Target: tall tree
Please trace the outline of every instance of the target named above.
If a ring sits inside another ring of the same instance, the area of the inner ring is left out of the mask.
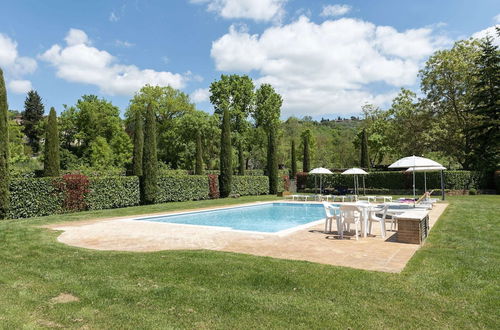
[[[291,143],[291,177],[294,178],[295,178],[297,171],[296,157],[295,140],[292,140]]]
[[[244,176],[245,166],[245,162],[244,151],[246,142],[245,137],[249,127],[248,117],[252,111],[254,103],[254,85],[251,79],[245,75],[241,76],[237,75],[221,75],[220,80],[213,82],[210,87],[211,94],[210,99],[215,109],[215,114],[222,115],[223,111],[223,104],[227,104],[230,114],[231,128],[234,133],[234,137],[233,142],[238,151],[238,173]]]
[[[479,171],[492,172],[500,166],[500,50],[493,42],[493,38],[489,36],[481,43],[481,54],[477,60],[478,71],[477,74],[477,81],[473,88],[472,97],[473,106],[471,113],[477,118],[476,125],[472,126],[469,131],[472,148],[472,167]],[[500,29],[497,27],[497,32],[500,38]]]
[[[280,123],[280,117],[282,102],[282,98],[274,89],[270,84],[262,84],[256,92],[256,105],[254,115],[255,121],[257,126],[263,127],[266,131],[268,139],[267,148],[267,174],[269,177],[269,187],[270,194],[276,194],[278,191],[278,171],[277,148],[277,143],[278,131]]]
[[[24,132],[28,140],[28,144],[31,148],[33,152],[37,153],[40,149],[40,139],[42,135],[41,125],[41,120],[43,119],[44,111],[44,106],[41,98],[38,93],[34,90],[30,90],[27,95],[24,106],[24,111],[22,115],[22,121],[24,128]]]
[[[133,175],[138,176],[142,176],[143,170],[143,155],[144,143],[143,116],[140,111],[136,111],[134,115],[134,127],[133,140],[134,144],[133,155]]]
[[[421,88],[425,96],[423,103],[432,118],[426,131],[431,144],[435,150],[439,150],[443,155],[451,157],[465,169],[469,169],[471,165],[471,137],[468,133],[475,124],[476,117],[471,114],[472,94],[477,78],[477,59],[480,55],[480,42],[476,40],[457,41],[451,49],[436,51],[428,60],[424,68],[420,71],[421,83]]]
[[[44,176],[50,177],[54,177],[59,176],[60,168],[60,152],[59,133],[58,128],[57,117],[55,109],[51,107],[46,128],[45,146],[44,153]]]
[[[311,158],[310,151],[312,136],[311,131],[308,129],[304,130],[301,135],[303,147],[303,172],[309,172],[310,170],[310,162]]]
[[[219,186],[220,197],[227,197],[231,194],[232,174],[232,156],[231,135],[230,118],[229,111],[227,106],[223,112],[222,120],[221,135],[220,165]]]
[[[199,130],[196,134],[196,146],[195,151],[196,155],[195,170],[195,174],[198,175],[202,175],[203,173],[203,157],[202,142],[202,138],[201,133]]]
[[[9,207],[9,170],[8,166],[9,162],[9,137],[8,114],[8,108],[6,88],[2,70],[0,67],[0,219],[6,218]]]
[[[157,183],[158,159],[157,154],[157,145],[156,120],[155,113],[151,104],[147,106],[145,119],[144,136],[143,165],[143,171],[141,179],[142,204],[154,204],[156,197],[158,188]]]
[[[361,138],[360,159],[360,167],[363,168],[369,168],[370,164],[368,152],[368,140],[367,136],[366,129],[362,128],[364,129],[361,132]]]

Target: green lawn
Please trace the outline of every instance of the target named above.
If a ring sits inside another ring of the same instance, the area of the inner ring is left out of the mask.
[[[401,274],[392,274],[230,253],[206,251],[168,251],[148,253],[102,252],[71,247],[56,242],[57,233],[35,226],[61,221],[125,215],[271,199],[276,197],[260,197],[167,204],[0,222],[0,329],[52,327],[87,328],[308,328],[498,328],[500,324],[500,231],[500,196],[449,197],[450,205],[432,231],[424,247],[418,251]],[[52,299],[61,293],[69,293],[79,298],[78,302],[56,303]]]

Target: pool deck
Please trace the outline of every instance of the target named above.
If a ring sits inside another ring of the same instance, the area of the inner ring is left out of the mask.
[[[101,250],[128,251],[144,252],[166,250],[196,250],[205,249],[241,253],[285,259],[300,260],[361,269],[396,273],[401,271],[415,252],[419,249],[420,245],[395,242],[395,233],[388,230],[386,240],[378,236],[377,225],[373,224],[375,237],[360,238],[357,242],[354,238],[339,240],[335,235],[323,233],[324,225],[318,224],[283,235],[238,231],[217,227],[184,225],[178,224],[131,220],[135,217],[90,220],[49,225],[43,227],[64,232],[57,238],[59,242],[78,247]],[[447,203],[437,203],[429,214],[431,228],[447,207]]]

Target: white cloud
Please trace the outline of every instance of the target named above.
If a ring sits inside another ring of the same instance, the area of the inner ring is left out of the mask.
[[[119,94],[122,95],[131,95],[146,84],[165,86],[169,85],[175,88],[183,88],[187,79],[183,75],[164,71],[157,71],[149,69],[140,69],[134,65],[124,65],[117,63],[116,58],[106,51],[97,49],[91,46],[88,37],[85,32],[81,30],[71,29],[66,38],[66,46],[62,47],[56,44],[39,56],[39,58],[52,64],[57,70],[57,76],[65,80],[72,82],[85,83],[98,86],[102,92],[111,95]]]
[[[191,92],[190,98],[196,103],[204,102],[209,100],[209,89],[207,88],[205,89],[196,89],[192,94]]]
[[[117,47],[130,48],[134,46],[136,45],[127,41],[117,40],[115,40],[115,44]]]
[[[28,80],[11,80],[8,84],[8,89],[15,93],[22,94],[26,93],[32,89],[32,85],[30,81]]]
[[[207,10],[210,11],[215,12],[220,16],[227,19],[251,19],[257,21],[264,21],[279,20],[284,14],[284,5],[287,0],[190,0],[191,3],[198,4],[207,4]]]
[[[321,16],[332,16],[330,17],[342,16],[346,14],[351,11],[352,7],[348,5],[342,4],[337,4],[333,5],[329,5],[323,6],[323,9],[320,15]]]
[[[492,26],[485,29],[477,32],[472,35],[472,38],[475,38],[480,39],[489,36],[493,38],[493,44],[500,46],[500,37],[497,35],[495,27],[500,27],[500,25],[496,25],[496,26]]]
[[[109,18],[108,18],[110,22],[117,22],[119,19],[118,15],[113,11],[112,11],[109,16]]]
[[[500,23],[500,14],[497,15],[493,18],[495,23]]]
[[[32,73],[36,70],[37,66],[37,62],[32,58],[19,56],[17,49],[17,43],[11,39],[6,35],[0,33],[0,66],[13,75],[17,77],[26,74]]]
[[[450,43],[448,39],[434,35],[431,28],[412,29],[400,32],[391,27],[379,26],[361,20],[344,18],[317,24],[302,16],[298,20],[287,25],[270,27],[260,35],[253,35],[232,25],[228,33],[212,43],[211,55],[218,70],[225,71],[256,72],[259,76],[256,83],[268,82],[272,84],[284,97],[284,113],[299,115],[306,113],[316,115],[335,113],[354,113],[360,111],[360,106],[366,102],[387,103],[400,87],[413,85],[416,81],[418,71],[423,61],[437,49]],[[378,93],[371,90],[372,83],[383,86],[386,92]]]

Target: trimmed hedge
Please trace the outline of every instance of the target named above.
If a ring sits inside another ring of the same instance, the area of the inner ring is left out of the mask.
[[[247,176],[233,176],[231,190],[231,194],[239,194],[240,196],[253,195],[262,195],[269,194],[269,178],[266,176],[260,176],[251,175]]]
[[[386,189],[395,190],[405,190],[412,189],[412,173],[408,172],[391,172],[370,172],[370,174],[365,176],[365,182],[366,188]],[[480,184],[480,177],[476,172],[468,171],[445,171],[444,176],[445,188],[452,190],[468,190],[472,188],[478,189]],[[335,173],[332,175],[323,175],[323,187],[328,188],[343,186],[353,187],[353,175],[343,175],[339,173]],[[427,189],[440,189],[440,172],[427,172]],[[306,188],[315,188],[315,177],[317,177],[317,184],[319,187],[319,176],[310,175],[306,175],[297,173],[297,178],[300,183],[305,182]],[[417,189],[423,189],[424,185],[424,172],[416,172],[416,185]],[[363,187],[362,178],[360,175],[359,179],[360,187]]]
[[[192,175],[188,176],[169,177],[163,176],[158,178],[158,192],[155,201],[158,203],[177,201],[200,200],[209,198],[209,180],[207,175]]]
[[[54,178],[28,178],[24,179],[13,179],[10,183],[10,207],[8,215],[8,218],[23,218],[48,215],[62,212],[62,207],[64,200],[64,194],[53,184]]]
[[[118,177],[98,177],[90,178],[90,192],[86,198],[86,202],[89,210],[95,210],[115,208],[125,207],[139,205],[140,199],[139,178],[134,176],[125,177],[120,176]]]

